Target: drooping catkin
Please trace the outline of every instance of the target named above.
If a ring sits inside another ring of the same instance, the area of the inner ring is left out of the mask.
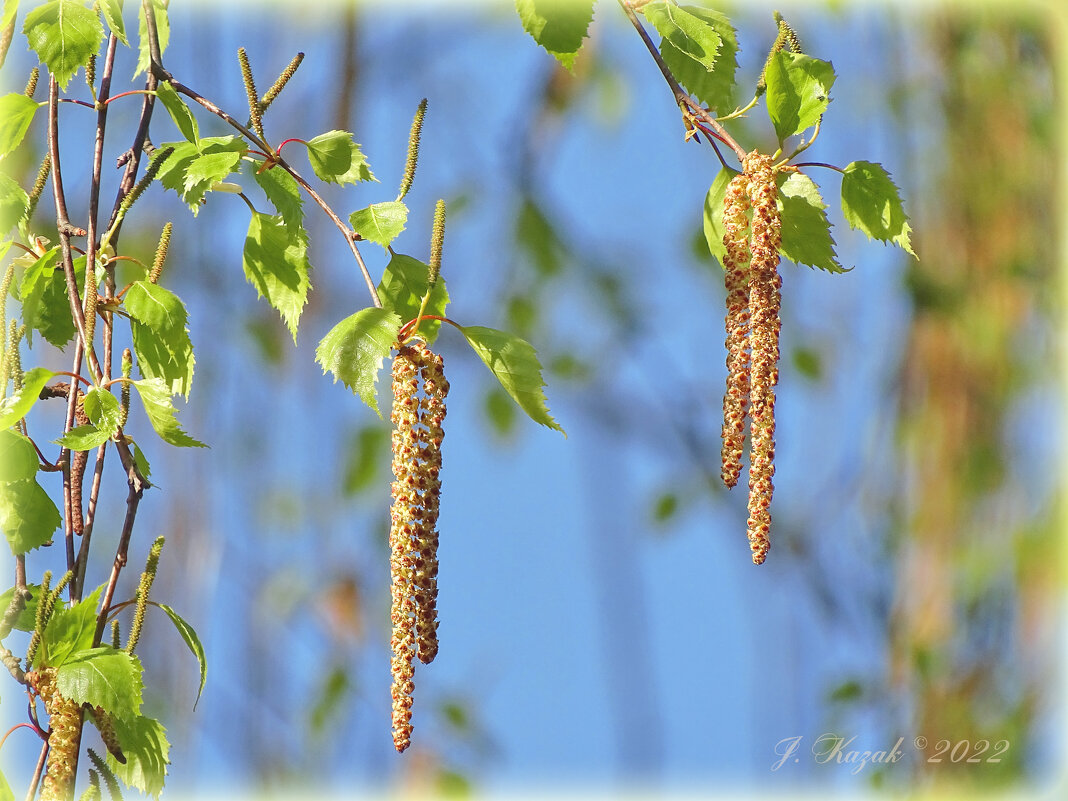
[[[724,261],[727,311],[725,320],[727,359],[727,380],[723,403],[721,477],[727,487],[732,488],[736,485],[740,474],[750,387],[749,313],[749,223],[746,213],[750,205],[748,194],[748,175],[741,173],[733,178],[728,186],[724,204],[724,243],[726,250]]]
[[[746,158],[745,170],[749,177],[749,195],[753,213],[750,247],[751,253],[749,297],[751,365],[750,380],[751,448],[749,482],[748,535],[754,563],[762,564],[769,548],[770,514],[774,475],[775,389],[778,379],[781,285],[778,267],[781,242],[781,220],[777,205],[777,189],[771,157],[753,152]]]
[[[27,683],[42,699],[49,717],[48,753],[45,776],[42,786],[41,801],[69,801],[73,793],[77,752],[82,724],[81,705],[60,695],[56,688],[56,668],[45,668],[39,671],[32,671],[26,674]]]
[[[268,108],[284,87],[293,76],[305,57],[304,52],[299,52],[291,61],[268,90],[259,101],[258,105],[261,116],[264,111]]]

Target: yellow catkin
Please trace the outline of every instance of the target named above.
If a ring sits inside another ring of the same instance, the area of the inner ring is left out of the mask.
[[[69,801],[73,793],[78,748],[82,723],[80,704],[65,698],[56,690],[56,669],[45,668],[39,671],[26,673],[26,680],[42,699],[49,717],[48,755],[41,795],[42,801]]]
[[[754,563],[762,564],[769,548],[770,514],[774,475],[775,389],[778,379],[781,284],[778,268],[781,239],[781,222],[777,204],[777,191],[771,157],[753,152],[745,160],[745,171],[749,176],[749,195],[753,213],[750,247],[751,253],[749,296],[751,365],[750,382],[751,444],[749,483],[748,535]]]
[[[743,173],[734,177],[728,185],[724,203],[724,243],[726,250],[724,257],[727,314],[725,318],[727,361],[727,382],[723,402],[721,477],[727,487],[732,488],[736,485],[740,474],[750,385],[750,358],[748,337],[750,318],[748,289],[750,252],[749,247],[749,223],[746,213],[750,204],[748,194],[748,177]]]

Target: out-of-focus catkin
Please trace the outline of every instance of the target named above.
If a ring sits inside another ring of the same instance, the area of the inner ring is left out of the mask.
[[[410,744],[412,731],[412,694],[414,690],[414,656],[428,664],[438,651],[436,607],[438,562],[437,518],[440,506],[442,425],[445,417],[445,399],[449,386],[444,376],[442,358],[417,340],[400,348],[393,362],[392,450],[394,479],[393,483],[390,536],[392,655],[391,659],[393,736],[396,749],[403,752]]]
[[[771,157],[754,152],[745,159],[745,172],[749,177],[749,196],[752,209],[752,229],[750,241],[749,302],[751,362],[750,379],[751,448],[749,480],[748,535],[754,563],[764,562],[769,546],[770,516],[774,471],[775,389],[778,379],[781,285],[778,267],[781,242],[781,220],[777,205],[777,187]]]
[[[72,796],[74,787],[74,776],[82,722],[80,704],[65,698],[56,690],[56,670],[51,667],[25,674],[27,681],[44,702],[49,718],[49,751],[41,795],[42,801],[67,801]]]
[[[749,223],[746,214],[750,204],[748,194],[748,175],[741,173],[733,178],[728,186],[724,204],[724,243],[726,250],[724,258],[727,312],[725,320],[727,360],[727,383],[723,401],[722,454],[721,476],[728,489],[735,486],[740,475],[750,384],[749,324],[750,320],[748,282],[750,254],[749,245]]]

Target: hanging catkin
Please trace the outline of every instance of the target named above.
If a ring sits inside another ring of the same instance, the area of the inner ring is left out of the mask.
[[[749,324],[750,320],[748,282],[750,256],[749,243],[749,223],[746,214],[749,204],[747,175],[743,173],[734,177],[728,185],[723,216],[725,232],[723,239],[726,250],[724,258],[727,312],[725,320],[727,360],[727,383],[723,401],[722,454],[721,476],[726,486],[731,489],[736,485],[740,473],[750,386]]]

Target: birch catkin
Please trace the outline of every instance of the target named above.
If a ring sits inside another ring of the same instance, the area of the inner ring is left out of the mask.
[[[748,281],[750,255],[749,244],[749,223],[746,214],[750,204],[748,194],[748,176],[742,172],[729,183],[725,200],[724,219],[725,234],[723,239],[726,250],[724,259],[727,311],[726,315],[727,383],[723,401],[722,454],[721,476],[726,486],[733,489],[740,475],[750,384],[749,324],[750,320]]]

